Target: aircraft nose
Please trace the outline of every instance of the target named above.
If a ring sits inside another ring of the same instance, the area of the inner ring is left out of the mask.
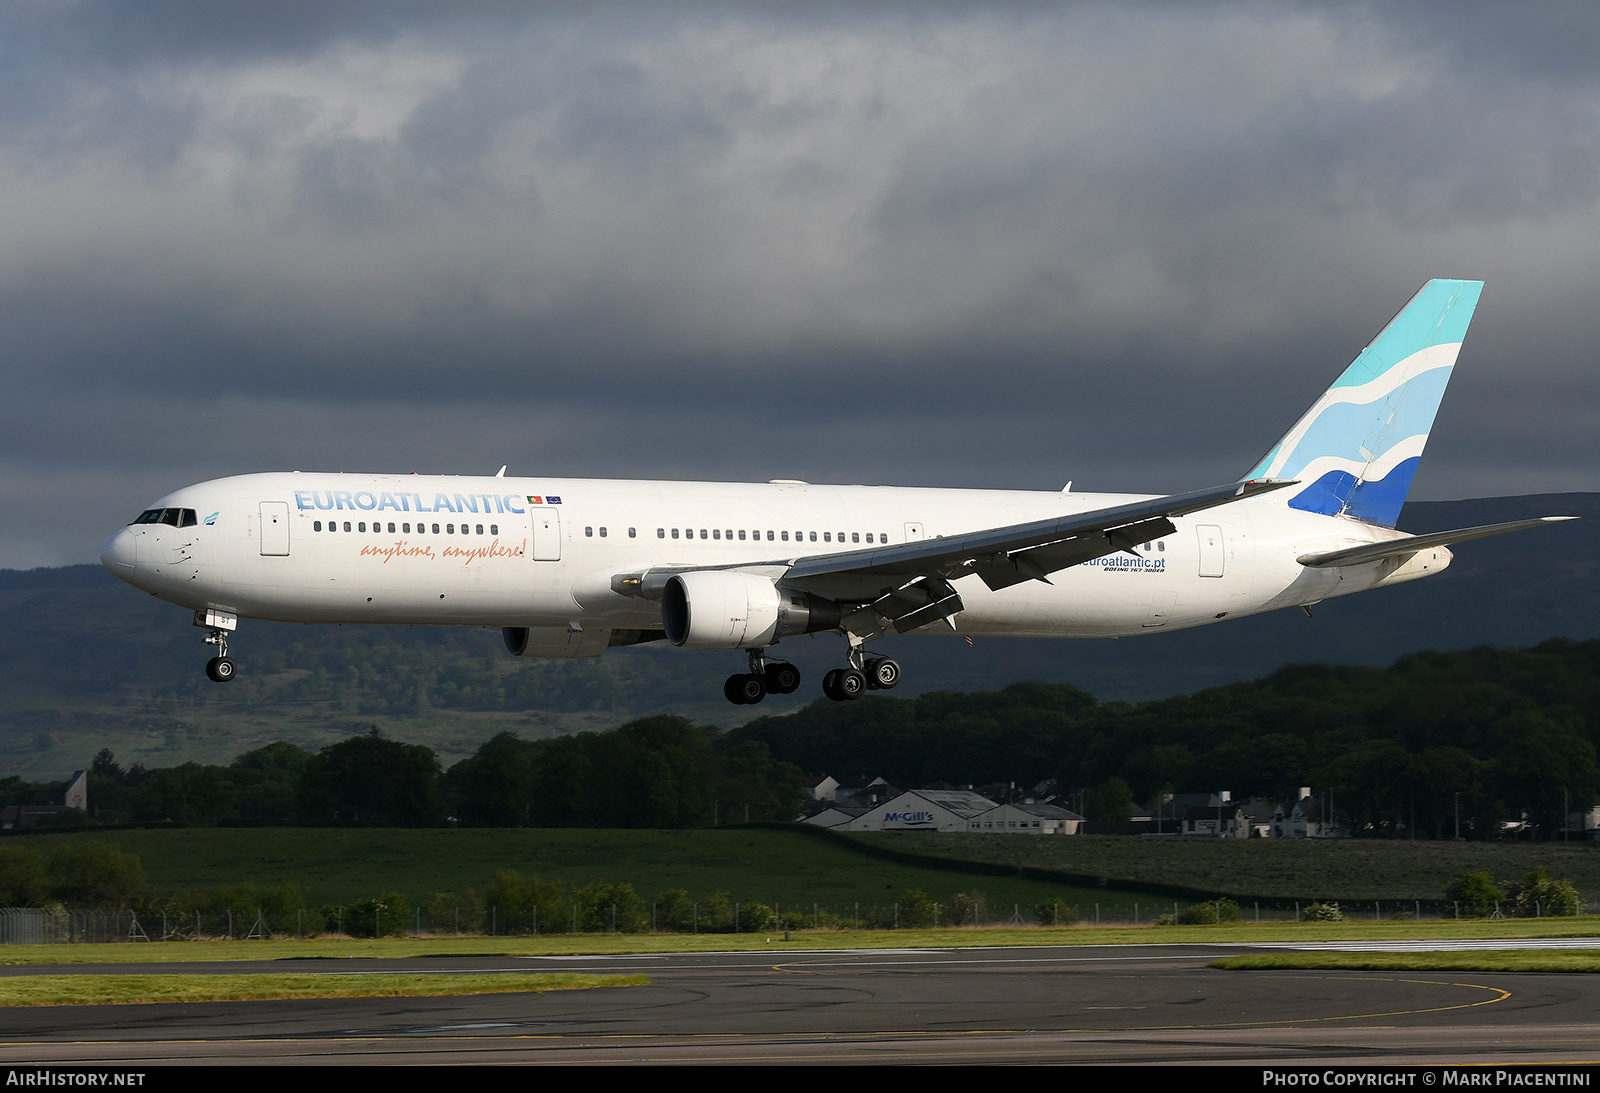
[[[129,528],[122,528],[103,545],[100,555],[102,563],[112,574],[126,581],[131,581],[135,570],[135,543],[133,534]]]

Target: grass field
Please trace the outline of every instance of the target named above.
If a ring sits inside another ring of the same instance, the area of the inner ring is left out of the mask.
[[[1226,970],[1293,970],[1476,971],[1566,973],[1590,973],[1600,971],[1600,951],[1544,950],[1440,952],[1434,953],[1292,953],[1252,954],[1213,961],[1211,967]]]
[[[1015,905],[1026,911],[1052,897],[1080,906],[1092,921],[1097,901],[1104,919],[1131,917],[1137,896],[1009,876],[985,876],[886,862],[842,843],[824,842],[802,832],[778,829],[719,829],[676,832],[554,829],[338,829],[256,828],[97,832],[28,836],[24,844],[44,851],[63,842],[103,840],[140,856],[150,894],[214,889],[247,881],[266,887],[292,881],[306,890],[310,905],[351,902],[396,889],[418,903],[438,892],[483,892],[497,869],[507,869],[575,885],[597,882],[628,882],[648,901],[667,889],[685,888],[695,900],[721,889],[732,899],[808,909],[816,903],[842,914],[859,902],[863,908],[902,901],[907,889],[920,889],[941,902],[957,891],[982,891],[992,916],[1007,918]],[[1144,897],[1146,918],[1152,902]]]
[[[686,952],[759,952],[772,955],[862,948],[974,948],[1064,945],[1229,944],[1306,941],[1423,939],[1442,940],[1593,937],[1600,934],[1600,917],[1454,921],[1231,924],[1215,926],[1023,928],[864,930],[833,930],[728,934],[597,934],[484,937],[429,936],[378,940],[338,938],[295,940],[29,945],[0,948],[0,963],[12,965],[106,964],[294,960],[325,960],[481,956],[517,956]]]
[[[268,999],[437,996],[580,989],[648,985],[645,975],[612,976],[510,973],[487,975],[370,974],[355,975],[291,973],[290,974],[128,974],[112,975],[78,974],[0,977],[0,1006],[34,1006],[179,1002],[212,1002]]]
[[[1239,840],[1206,838],[1085,836],[1057,838],[923,833],[870,833],[855,837],[869,845],[976,861],[1055,870],[1120,880],[1183,885],[1212,891],[1282,899],[1392,900],[1439,900],[1450,881],[1467,871],[1486,871],[1501,881],[1520,879],[1531,869],[1542,864],[1555,877],[1571,880],[1586,900],[1600,900],[1600,851],[1581,843],[1462,842],[1385,840]]]
[[[1241,894],[1245,917],[1255,917],[1250,896],[1280,900],[1335,899],[1366,918],[1371,906],[1349,907],[1354,901],[1389,900],[1384,917],[1415,910],[1403,901],[1440,899],[1451,878],[1481,868],[1506,881],[1539,864],[1576,884],[1581,895],[1600,902],[1600,850],[1559,844],[1408,842],[1355,840],[1299,841],[1108,837],[1035,838],[994,835],[880,834],[830,840],[796,829],[771,828],[658,831],[551,829],[338,829],[256,828],[90,832],[25,836],[18,844],[46,850],[65,841],[104,840],[141,857],[149,895],[220,888],[247,882],[267,887],[291,881],[305,889],[310,906],[351,902],[396,889],[419,903],[440,892],[483,894],[495,871],[504,868],[572,885],[627,881],[647,901],[668,889],[685,888],[695,900],[721,889],[735,901],[757,901],[795,911],[817,904],[838,914],[900,902],[911,888],[945,904],[955,892],[980,892],[987,902],[989,923],[1004,923],[1018,907],[1028,922],[1032,907],[1052,898],[1077,907],[1086,921],[1145,923],[1173,907],[1170,897],[1118,890],[1118,881],[1138,881]],[[961,870],[960,865],[887,861],[866,851],[869,846],[1006,866],[1077,872],[1084,883],[1063,883],[1051,878]],[[1291,909],[1262,906],[1262,919],[1292,916]]]

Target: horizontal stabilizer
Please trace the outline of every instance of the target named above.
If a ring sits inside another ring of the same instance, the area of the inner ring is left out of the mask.
[[[1302,555],[1297,560],[1302,566],[1321,568],[1359,565],[1393,557],[1412,554],[1424,549],[1477,539],[1578,518],[1573,516],[1552,516],[1411,536],[1322,553]]]

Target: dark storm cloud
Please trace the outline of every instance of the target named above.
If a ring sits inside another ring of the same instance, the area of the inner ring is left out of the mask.
[[[785,8],[747,5],[86,4],[11,7],[0,26],[0,366],[9,396],[0,418],[5,500],[42,518],[0,532],[0,566],[87,559],[116,522],[179,483],[278,467],[485,471],[829,480],[1146,490],[1198,487],[1242,473],[1428,276],[1485,277],[1490,283],[1416,485],[1418,496],[1600,487],[1592,426],[1596,201],[1600,194],[1600,77],[1591,66],[1600,21],[1585,7],[1262,5]]]

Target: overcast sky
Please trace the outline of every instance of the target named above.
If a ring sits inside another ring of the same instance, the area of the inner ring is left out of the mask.
[[[170,488],[228,474],[281,468],[486,473],[860,482],[1168,492],[1226,482],[1243,474],[1428,277],[1489,282],[1412,493],[1426,499],[1600,488],[1600,207],[1600,9],[1592,5],[728,4],[79,3],[19,0],[0,8],[0,375],[0,568],[93,561],[108,534]]]

